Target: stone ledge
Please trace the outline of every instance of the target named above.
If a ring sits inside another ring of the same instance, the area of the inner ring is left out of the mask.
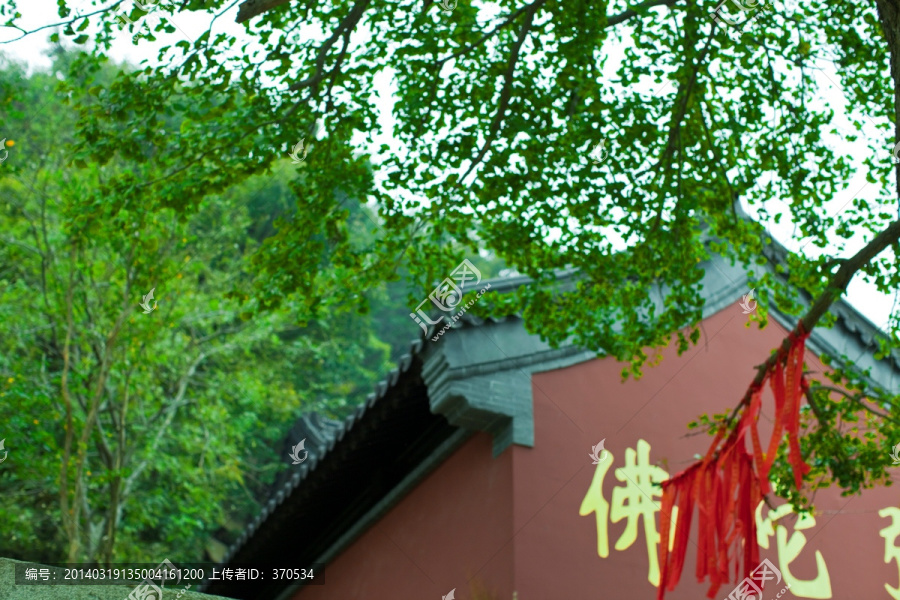
[[[36,563],[29,563],[0,557],[0,600],[126,600],[135,586],[105,585],[61,585],[57,584],[37,585],[15,585],[15,565],[20,564],[40,568],[44,566]],[[225,597],[203,594],[192,590],[188,590],[180,596],[178,600],[229,600]],[[162,600],[173,600],[185,587],[180,586],[171,591],[165,589]]]

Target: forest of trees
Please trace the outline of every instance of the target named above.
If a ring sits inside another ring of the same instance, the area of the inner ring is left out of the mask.
[[[297,169],[286,156],[267,176],[256,176],[203,198],[186,218],[157,200],[127,195],[124,203],[110,203],[105,193],[113,177],[127,178],[136,188],[156,176],[151,164],[120,156],[100,165],[72,166],[78,106],[91,87],[109,85],[122,65],[109,65],[86,81],[75,72],[78,54],[59,50],[51,70],[26,76],[22,66],[8,61],[0,65],[4,131],[15,131],[13,156],[0,176],[3,209],[0,213],[0,406],[4,407],[3,439],[12,457],[0,473],[4,501],[0,507],[0,556],[48,562],[64,560],[92,562],[152,561],[164,554],[197,561],[207,559],[236,538],[266,500],[275,476],[290,463],[276,454],[288,430],[303,412],[316,411],[333,418],[344,418],[373,388],[420,332],[404,308],[408,284],[397,280],[365,291],[369,306],[350,305],[339,311],[325,311],[299,325],[288,305],[277,310],[258,307],[246,294],[259,279],[251,261],[263,241],[275,233],[277,220],[297,210],[289,186]],[[354,242],[370,240],[377,216],[358,202],[347,203],[346,223]],[[155,286],[156,310],[145,315],[138,303]],[[174,115],[162,126],[174,131],[191,126],[182,116]],[[71,88],[68,98],[55,93],[58,72]],[[498,262],[473,258],[487,274],[499,272]],[[331,268],[323,261],[309,277]]]

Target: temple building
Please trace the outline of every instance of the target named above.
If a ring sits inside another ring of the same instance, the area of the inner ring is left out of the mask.
[[[205,592],[250,600],[655,600],[660,576],[658,556],[661,489],[656,484],[690,465],[708,450],[712,437],[686,426],[700,415],[730,412],[743,396],[759,365],[777,348],[796,322],[770,305],[767,327],[750,326],[745,295],[750,291],[744,271],[715,256],[706,263],[701,341],[680,356],[670,347],[659,366],[645,368],[642,379],[622,381],[622,363],[569,344],[553,348],[527,332],[519,316],[482,320],[465,313],[437,341],[431,341],[442,322],[423,333],[413,322],[409,332],[420,335],[396,367],[345,423],[308,418],[294,436],[307,438],[309,455],[284,481],[267,506],[232,547],[222,565],[291,563],[298,568],[315,567],[313,585],[274,581],[243,585],[208,583]],[[762,599],[900,599],[900,496],[889,486],[844,497],[833,487],[815,492],[813,515],[800,519],[774,494],[755,511],[760,552],[770,574]],[[878,329],[841,300],[830,309],[837,320],[833,329],[815,328],[806,345],[806,371],[817,380],[826,369],[818,357],[847,355],[883,389],[896,390],[900,381],[900,358],[874,359]],[[665,596],[671,600],[706,599],[709,585],[695,581],[696,548],[691,545],[678,588]],[[487,294],[502,294],[530,282],[525,278],[493,280]],[[772,394],[765,391],[759,425],[769,438],[773,411]],[[736,576],[715,598],[749,598]],[[773,272],[785,254],[775,245],[761,268]],[[559,285],[574,285],[576,273],[563,273]],[[479,277],[466,291],[486,287]]]

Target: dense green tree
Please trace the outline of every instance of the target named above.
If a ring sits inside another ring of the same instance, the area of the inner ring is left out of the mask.
[[[388,368],[389,345],[372,334],[371,317],[349,312],[297,328],[288,312],[258,311],[241,300],[239,291],[255,283],[248,259],[271,226],[270,216],[287,215],[294,209],[286,202],[287,162],[269,178],[249,178],[233,188],[200,199],[188,217],[139,192],[112,198],[103,193],[112,178],[123,177],[138,187],[140,180],[160,176],[150,163],[142,170],[131,157],[115,156],[103,163],[70,164],[76,114],[52,92],[60,77],[71,90],[69,101],[76,105],[88,88],[69,78],[77,57],[62,52],[50,72],[27,77],[19,66],[7,64],[1,69],[5,130],[22,132],[0,172],[0,324],[0,401],[5,408],[2,435],[11,454],[0,472],[5,503],[0,508],[1,554],[42,561],[158,561],[161,555],[199,561],[211,535],[234,539],[234,524],[252,518],[266,500],[267,488],[288,462],[276,454],[283,436],[303,410],[318,410],[342,418]],[[114,78],[114,69],[103,69],[91,84],[106,85]],[[152,287],[155,291],[148,315],[138,306]],[[35,115],[30,109],[49,96],[46,108]],[[173,113],[167,126],[180,127],[179,115]]]

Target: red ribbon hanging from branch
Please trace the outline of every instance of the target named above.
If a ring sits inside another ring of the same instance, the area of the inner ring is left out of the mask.
[[[659,553],[661,572],[658,600],[663,600],[666,591],[673,591],[679,581],[685,560],[694,507],[698,514],[698,550],[696,576],[699,582],[710,577],[709,598],[714,598],[721,585],[729,581],[729,566],[734,562],[735,576],[738,581],[740,559],[743,558],[743,573],[747,576],[760,564],[754,511],[764,495],[770,492],[769,474],[783,436],[787,434],[789,447],[788,457],[798,489],[810,468],[801,455],[799,441],[799,412],[801,395],[808,385],[802,373],[806,339],[810,334],[803,331],[802,323],[789,335],[790,345],[779,351],[760,382],[751,384],[740,421],[723,443],[727,428],[721,428],[704,458],[663,483]],[[775,400],[775,426],[767,451],[763,454],[757,425],[766,379],[771,384]],[[673,506],[679,506],[672,551],[667,543]],[[754,454],[747,452],[746,434],[749,428]]]

